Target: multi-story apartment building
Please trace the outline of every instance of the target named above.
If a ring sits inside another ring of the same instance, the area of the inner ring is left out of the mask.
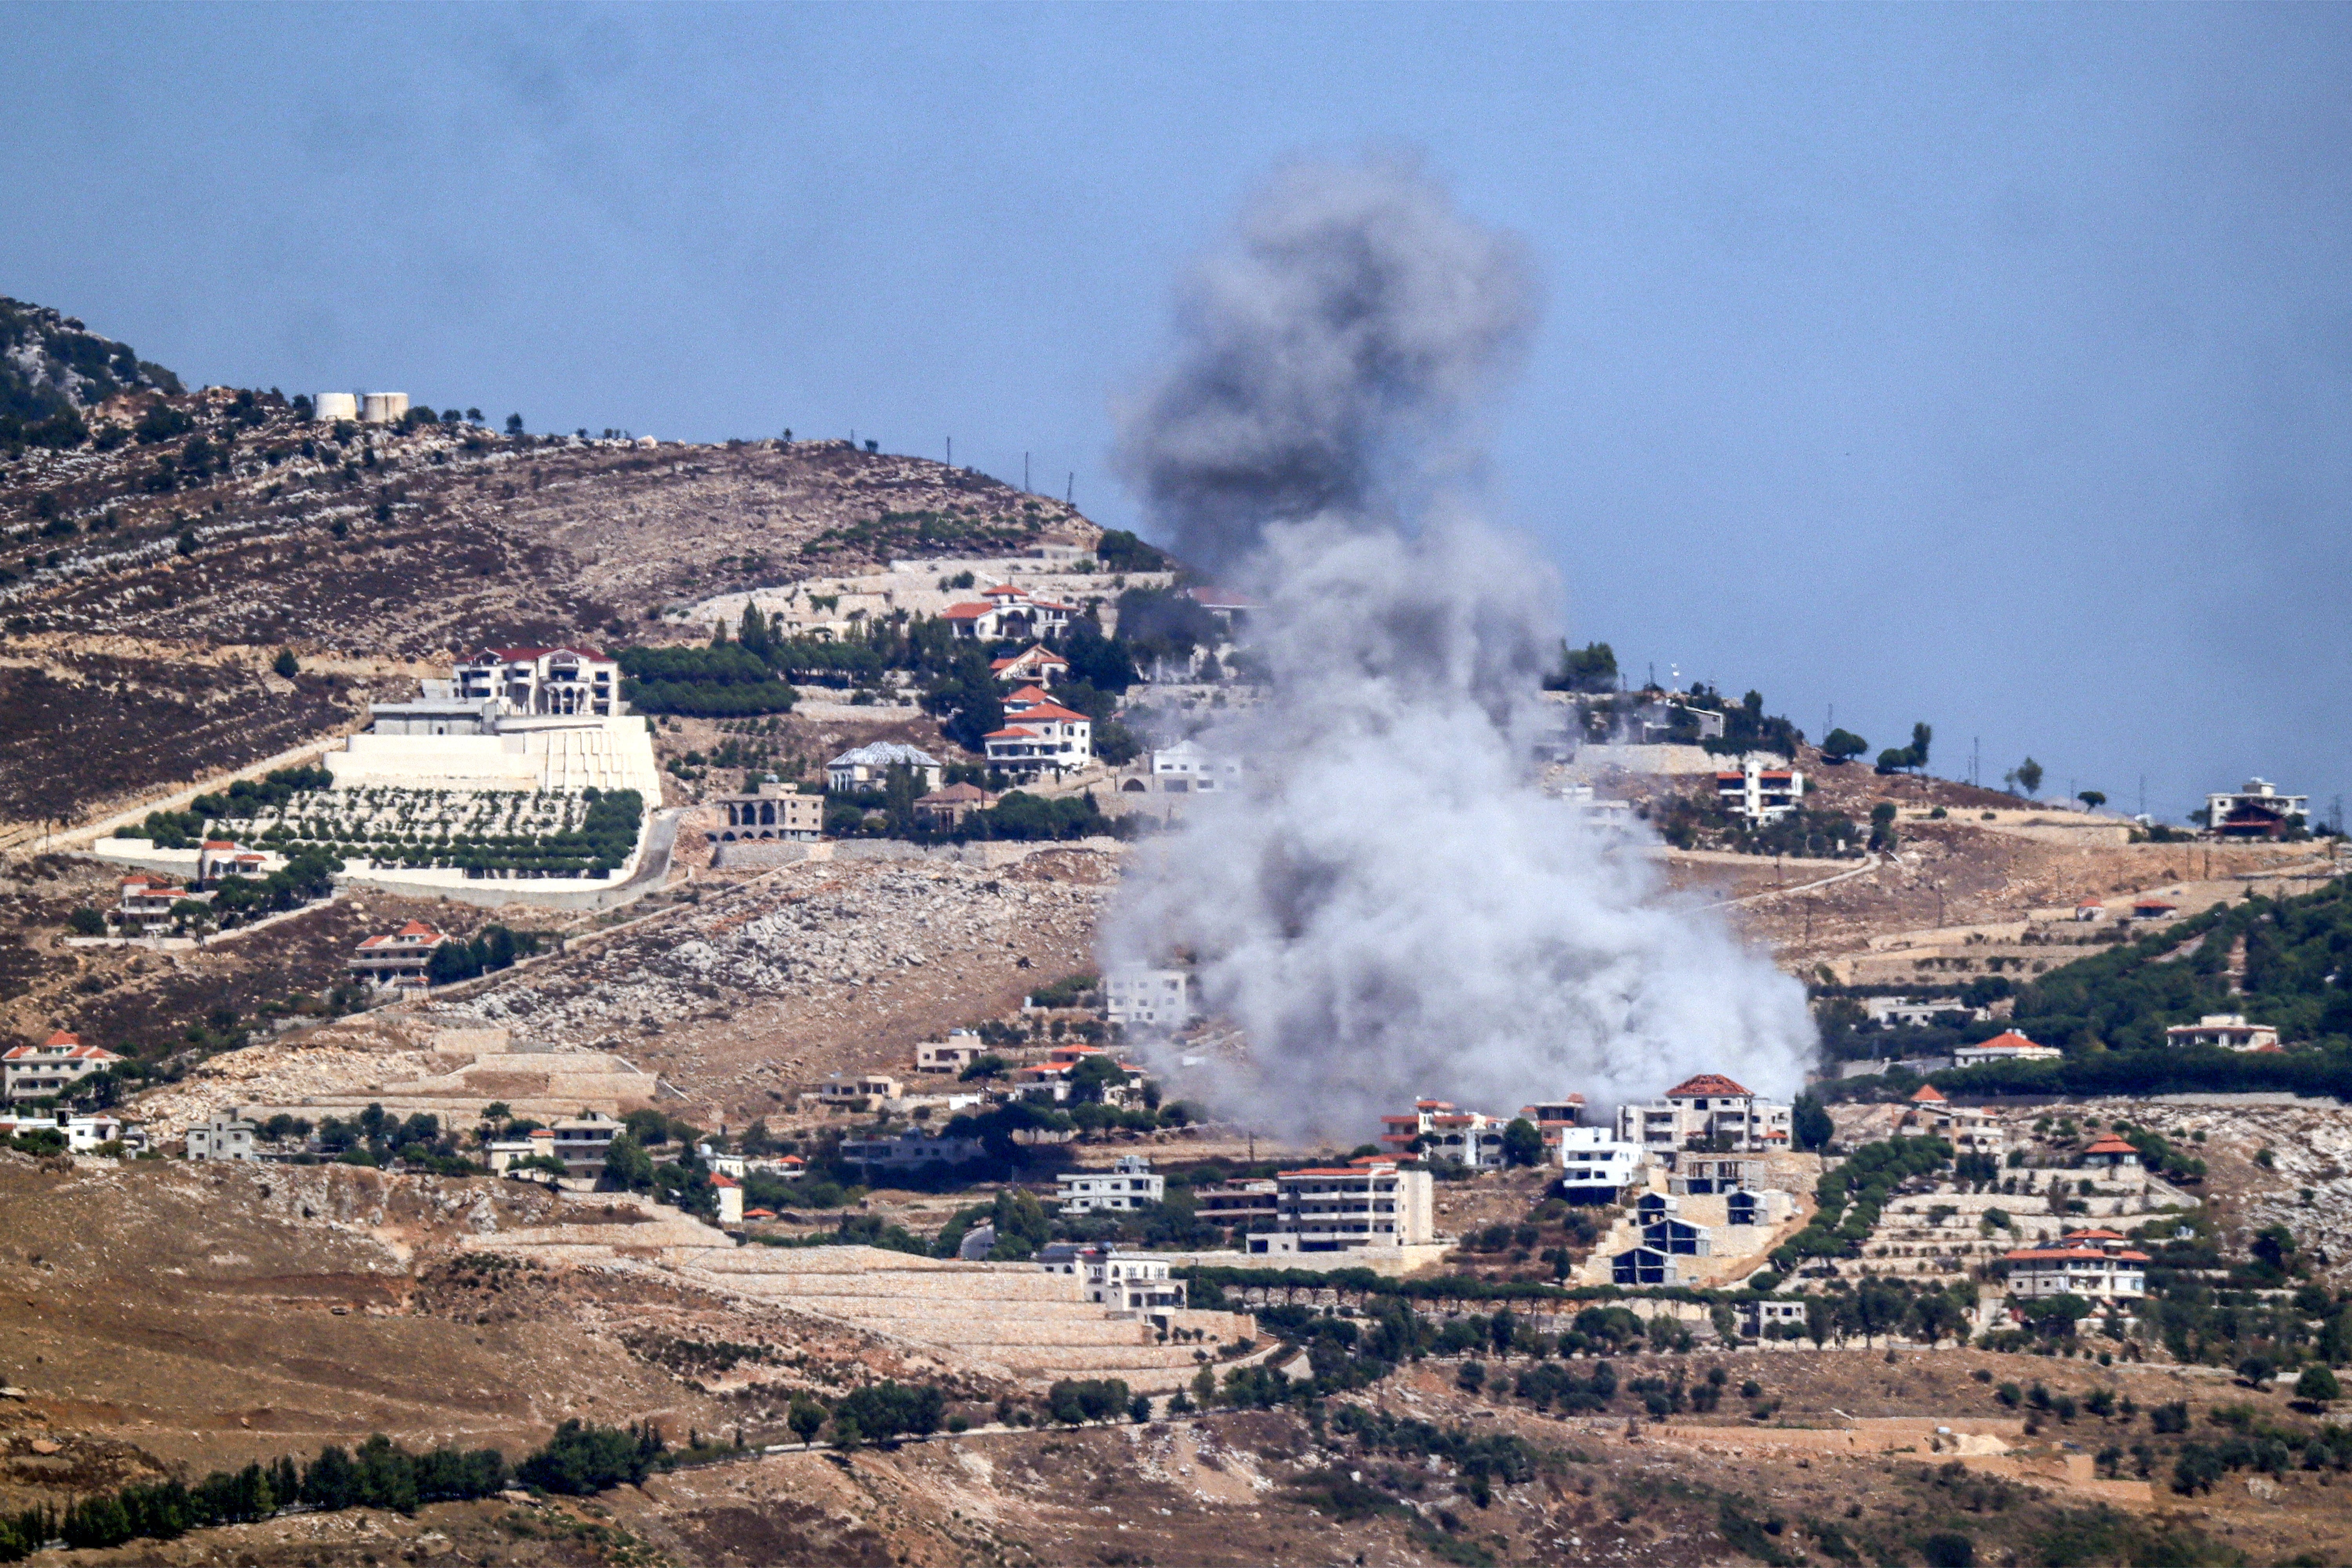
[[[1312,1167],[1276,1173],[1276,1215],[1272,1229],[1248,1235],[1248,1251],[1253,1254],[1345,1251],[1361,1248],[1426,1245],[1434,1239],[1431,1175],[1425,1171],[1402,1167],[1394,1158],[1367,1157],[1339,1167]]]
[[[1060,1201],[1059,1212],[1066,1216],[1094,1212],[1129,1212],[1164,1201],[1166,1178],[1152,1172],[1149,1158],[1132,1155],[1120,1157],[1110,1171],[1080,1171],[1061,1173],[1056,1178]]]
[[[1790,1149],[1791,1109],[1787,1103],[1769,1100],[1720,1074],[1700,1074],[1679,1083],[1657,1101],[1620,1106],[1616,1126],[1619,1139],[1651,1150],[1673,1150],[1720,1142],[1725,1152],[1759,1152]]]

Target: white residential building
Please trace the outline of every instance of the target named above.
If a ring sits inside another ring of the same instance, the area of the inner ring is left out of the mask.
[[[1017,655],[993,660],[991,666],[992,674],[1002,683],[1015,688],[1031,685],[1049,689],[1057,679],[1066,678],[1069,668],[1068,661],[1040,644],[1033,646]]]
[[[1973,1020],[1984,1016],[1985,1009],[1966,1005],[1955,1000],[1933,1000],[1920,1001],[1900,997],[1870,997],[1864,1000],[1864,1013],[1874,1022],[1884,1026],[1932,1025],[1940,1015],[1951,1014],[1964,1020]]]
[[[68,1093],[88,1075],[110,1068],[124,1058],[106,1048],[83,1044],[76,1034],[60,1029],[38,1046],[18,1046],[0,1054],[0,1096],[10,1101]]]
[[[191,1127],[187,1134],[187,1158],[193,1161],[218,1161],[248,1162],[257,1159],[255,1144],[256,1125],[231,1111],[215,1112],[205,1122]]]
[[[50,1131],[64,1137],[68,1152],[88,1152],[110,1142],[121,1142],[129,1148],[144,1148],[145,1137],[139,1129],[109,1113],[77,1115],[61,1111],[18,1116],[0,1116],[0,1137]]]
[[[1043,689],[1029,685],[1004,700],[1005,725],[982,738],[989,764],[1006,773],[1033,776],[1050,770],[1056,773],[1086,767],[1092,762],[1091,721],[1085,715],[1054,703]]]
[[[2145,1296],[2148,1255],[2131,1247],[2128,1238],[2110,1230],[2092,1229],[2069,1232],[2055,1246],[2021,1248],[2004,1254],[2010,1297],[2026,1300],[2066,1294],[2103,1300],[2136,1300]]]
[[[1108,1307],[1114,1315],[1167,1324],[1171,1313],[1185,1309],[1185,1284],[1171,1277],[1171,1264],[1166,1256],[1118,1249],[1116,1246],[1055,1243],[1040,1249],[1035,1261],[1044,1272],[1074,1278],[1085,1300]]]
[[[987,642],[1023,641],[1041,637],[1060,637],[1077,612],[1076,606],[1034,596],[1029,591],[1011,584],[998,584],[982,591],[979,600],[951,605],[942,616],[957,638]]]
[[[1110,1022],[1129,1026],[1143,1025],[1162,1028],[1179,1028],[1188,1022],[1195,1012],[1192,973],[1188,970],[1126,967],[1107,970],[1101,984],[1106,1015]]]
[[[230,840],[205,840],[200,847],[195,879],[199,883],[211,883],[228,877],[259,879],[285,863],[281,858],[247,848]]]
[[[455,668],[451,699],[457,703],[477,703],[488,699],[501,700],[510,710],[523,714],[614,717],[626,712],[619,698],[619,666],[599,650],[583,647],[510,647],[485,648]]]
[[[891,767],[909,768],[920,792],[937,790],[944,775],[944,764],[920,749],[902,742],[875,742],[842,753],[827,764],[828,789],[837,794],[886,786]]]
[[[1715,776],[1719,804],[1726,809],[1752,822],[1769,822],[1798,809],[1807,785],[1802,773],[1790,768],[1768,768],[1752,753],[1744,758],[1740,772],[1718,772]]]
[[[1957,1047],[1952,1054],[1955,1068],[1962,1068],[1991,1063],[2055,1061],[2063,1059],[2063,1052],[2054,1047],[2039,1045],[2015,1031],[2007,1031],[1978,1045]]]
[[[1345,1166],[1305,1168],[1276,1173],[1276,1215],[1272,1231],[1249,1233],[1246,1248],[1253,1255],[1344,1251],[1362,1248],[1427,1245],[1434,1240],[1432,1176],[1426,1170],[1402,1168],[1395,1159],[1364,1158]]]
[[[425,985],[433,952],[450,939],[444,933],[422,921],[409,921],[396,932],[373,935],[363,940],[347,963],[353,978],[384,985]]]
[[[2000,1124],[1982,1109],[1956,1106],[1932,1085],[1922,1084],[1909,1098],[1908,1107],[1896,1121],[1894,1136],[1937,1137],[1950,1144],[1957,1153],[1984,1153],[1998,1158],[2006,1152],[2006,1138]]]
[[[2171,1047],[2210,1047],[2242,1052],[2279,1049],[2280,1038],[2275,1026],[2250,1024],[2242,1014],[2202,1015],[2197,1024],[2169,1026],[2166,1029],[2167,1044]]]
[[[196,893],[153,877],[142,875],[127,878],[121,882],[118,904],[118,920],[126,931],[152,934],[169,930],[173,923],[173,906],[182,899],[205,900],[209,895]]]
[[[2269,782],[2256,777],[2246,781],[2241,792],[2216,792],[2208,795],[2207,821],[2210,831],[2221,837],[2278,837],[2298,820],[2308,818],[2308,796],[2283,795]]]
[[[593,1175],[603,1171],[613,1141],[625,1130],[621,1122],[600,1112],[589,1112],[583,1116],[557,1120],[552,1125],[552,1154],[566,1166],[567,1173],[573,1177]]]
[[[1678,1150],[1696,1142],[1721,1139],[1732,1152],[1790,1149],[1791,1108],[1786,1103],[1772,1101],[1720,1075],[1701,1073],[1669,1089],[1660,1101],[1620,1106],[1616,1129],[1619,1139],[1652,1150]]]
[[[1057,1174],[1061,1214],[1070,1215],[1097,1212],[1132,1212],[1164,1201],[1166,1178],[1152,1172],[1149,1158],[1130,1155],[1118,1158],[1112,1170],[1066,1172]]]
[[[1210,751],[1192,739],[1185,739],[1170,747],[1154,751],[1150,760],[1154,787],[1164,794],[1229,792],[1239,787],[1245,769],[1240,758]]]
[[[1461,1110],[1451,1102],[1424,1099],[1416,1101],[1412,1112],[1381,1117],[1384,1130],[1380,1141],[1402,1156],[1418,1153],[1430,1158],[1451,1160],[1474,1170],[1501,1169],[1506,1163],[1504,1152],[1505,1119],[1479,1111]]]
[[[1562,1131],[1559,1147],[1563,1194],[1573,1202],[1607,1202],[1638,1180],[1647,1163],[1647,1153],[1639,1144],[1613,1137],[1610,1129],[1596,1127],[1570,1127]]]

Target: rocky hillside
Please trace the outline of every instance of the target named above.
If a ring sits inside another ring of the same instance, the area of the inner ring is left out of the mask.
[[[177,377],[162,366],[141,361],[130,345],[90,332],[82,321],[49,308],[0,297],[0,446],[23,442],[55,447],[77,445],[89,437],[80,414],[122,393],[148,389],[175,394],[184,390]]]
[[[0,767],[0,830],[48,818],[79,819],[188,779],[257,761],[353,721],[372,689],[405,693],[407,681],[488,640],[634,640],[682,635],[658,618],[667,606],[914,553],[1013,552],[1047,541],[1087,544],[1099,531],[1071,509],[965,469],[826,442],[692,445],[506,435],[420,416],[399,426],[312,424],[278,395],[210,388],[186,395],[75,371],[66,376],[88,434],[52,447],[0,430],[0,701],[17,721]],[[281,647],[303,661],[291,682],[266,674]]]

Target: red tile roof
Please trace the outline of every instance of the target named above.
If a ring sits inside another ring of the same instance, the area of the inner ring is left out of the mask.
[[[1009,726],[984,735],[983,740],[1010,739],[1037,739],[1036,731],[1013,726]]]
[[[2025,1047],[2044,1048],[2020,1033],[2012,1030],[2006,1031],[1981,1043],[1976,1049]]]
[[[1910,1098],[1912,1101],[1920,1103],[1936,1102],[1948,1102],[1948,1098],[1931,1084],[1923,1084]]]
[[[943,618],[953,620],[976,619],[992,612],[993,606],[981,603],[965,603],[951,606],[943,613]]]
[[[76,1047],[81,1044],[77,1034],[68,1031],[60,1030],[54,1033],[44,1044],[48,1047]]]
[[[1714,1074],[1699,1074],[1666,1091],[1666,1098],[1741,1096],[1752,1096],[1752,1091],[1724,1076]]]
[[[2112,1259],[2126,1262],[2146,1262],[2149,1260],[2147,1254],[2130,1249],[2110,1253],[2088,1247],[2027,1248],[2004,1254],[2004,1261],[2023,1262]]]
[[[2085,1151],[2086,1154],[2103,1154],[2111,1153],[2137,1154],[2137,1149],[2124,1139],[2113,1133],[2107,1133],[2090,1144]]]

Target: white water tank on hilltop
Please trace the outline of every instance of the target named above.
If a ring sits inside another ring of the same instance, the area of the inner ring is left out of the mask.
[[[318,421],[356,420],[359,412],[357,400],[353,394],[347,392],[320,392],[314,396],[314,416]]]
[[[362,418],[369,423],[394,423],[404,418],[409,411],[409,397],[403,392],[369,393],[362,395]]]

